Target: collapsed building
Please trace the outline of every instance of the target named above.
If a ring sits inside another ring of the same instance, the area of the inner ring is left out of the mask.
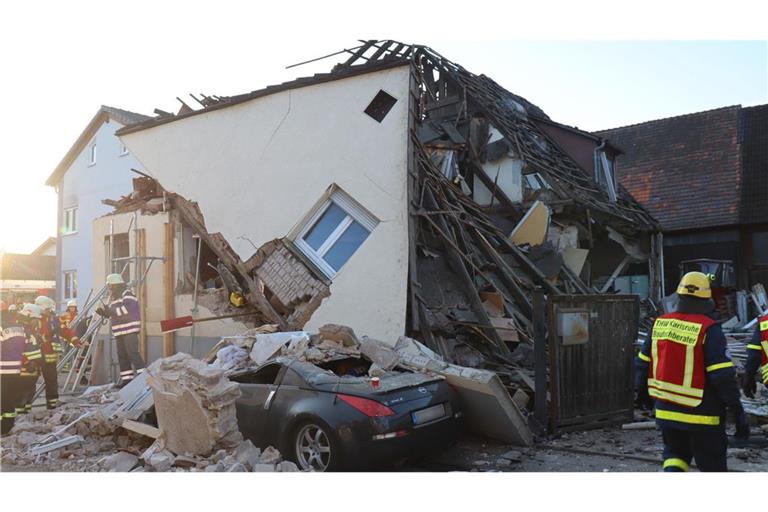
[[[225,308],[253,311],[255,324],[274,323],[281,330],[314,330],[327,323],[343,324],[381,340],[395,340],[404,334],[416,337],[449,362],[497,371],[511,389],[532,390],[533,294],[591,297],[623,290],[616,278],[629,274],[646,276],[648,297],[657,302],[661,296],[661,249],[658,223],[616,182],[612,165],[620,151],[601,138],[551,120],[540,108],[483,75],[475,75],[427,47],[388,41],[365,41],[331,71],[231,97],[204,96],[197,111],[185,104],[176,116],[160,110],[158,117],[123,128],[116,133],[146,169],[146,180],[133,195],[112,202],[127,234],[131,212],[164,217],[152,235],[128,244],[146,253],[152,236],[164,239],[164,259],[153,286],[166,296],[163,307],[150,308],[145,318],[150,336],[163,336],[162,356],[176,352],[174,335],[159,333],[159,321],[197,308],[190,300],[208,277],[218,283]],[[114,227],[114,217],[96,221]]]

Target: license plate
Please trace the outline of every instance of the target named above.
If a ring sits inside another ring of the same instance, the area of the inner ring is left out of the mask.
[[[412,414],[412,420],[414,425],[418,425],[430,422],[443,417],[446,415],[444,404],[439,404],[434,406],[414,412]]]

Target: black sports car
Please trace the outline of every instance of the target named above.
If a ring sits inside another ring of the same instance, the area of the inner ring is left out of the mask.
[[[257,368],[237,372],[229,378],[239,383],[242,395],[236,403],[238,424],[243,435],[261,448],[271,445],[277,447],[284,456],[294,461],[301,469],[319,471],[370,469],[401,460],[417,457],[452,444],[457,438],[463,426],[463,411],[457,394],[450,385],[441,378],[408,372],[389,372],[377,383],[365,375],[370,364],[361,359],[350,358],[338,360],[318,366],[292,358],[280,357]]]

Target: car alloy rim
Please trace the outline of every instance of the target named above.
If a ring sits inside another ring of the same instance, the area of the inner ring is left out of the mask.
[[[307,424],[299,432],[296,439],[296,453],[299,464],[304,470],[325,471],[328,467],[331,457],[331,451],[330,442],[324,431],[316,425],[312,424]]]

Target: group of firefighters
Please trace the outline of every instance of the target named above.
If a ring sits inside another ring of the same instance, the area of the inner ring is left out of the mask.
[[[709,276],[699,272],[691,272],[682,277],[677,290],[679,302],[675,312],[664,314],[656,319],[636,358],[637,407],[653,407],[664,445],[663,471],[687,471],[693,460],[701,471],[726,471],[727,438],[725,426],[727,412],[731,411],[736,428],[735,437],[744,440],[749,438],[750,430],[741,400],[735,368],[727,353],[726,339],[716,317]],[[76,324],[77,304],[73,301],[68,302],[66,312],[58,318],[55,312],[55,301],[40,295],[33,304],[24,304],[20,309],[1,303],[0,362],[2,421],[2,435],[9,431],[18,415],[30,412],[37,382],[41,374],[45,383],[46,406],[50,409],[58,405],[57,365],[64,342],[79,348],[89,318]],[[119,386],[123,386],[144,370],[145,365],[138,349],[138,336],[141,326],[138,300],[118,273],[107,276],[109,303],[96,309],[96,313],[110,320],[112,333],[116,337],[120,372]],[[754,397],[758,372],[763,384],[768,387],[768,315],[759,317],[754,335],[747,347],[747,356],[741,387],[747,397]]]
[[[67,301],[65,313],[57,317],[55,300],[41,294],[34,302],[20,305],[0,303],[0,403],[2,414],[0,435],[8,433],[19,415],[27,414],[31,411],[38,379],[42,376],[45,387],[45,404],[48,409],[54,409],[59,403],[57,366],[65,344],[69,344],[76,348],[83,347],[89,340],[82,340],[92,317],[75,322],[78,315],[76,300]],[[138,334],[141,329],[140,309],[137,298],[119,274],[109,274],[106,280],[109,292],[108,303],[97,308],[96,313],[110,321],[112,334],[116,339],[120,376],[119,387],[124,386],[145,369],[145,364],[138,349]]]

